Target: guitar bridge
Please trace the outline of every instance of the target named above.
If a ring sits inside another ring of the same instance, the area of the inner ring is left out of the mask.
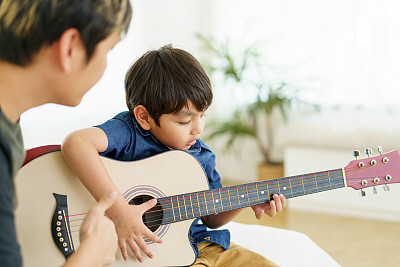
[[[66,259],[74,252],[74,248],[72,240],[70,226],[69,222],[67,200],[67,196],[54,193],[53,194],[56,200],[56,207],[53,216],[51,226],[51,230],[53,239],[56,245]]]

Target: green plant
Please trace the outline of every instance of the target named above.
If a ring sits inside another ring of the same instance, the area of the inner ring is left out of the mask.
[[[271,150],[274,144],[274,128],[277,119],[287,120],[289,111],[296,102],[300,102],[296,90],[285,82],[271,83],[266,82],[263,73],[261,63],[261,56],[256,46],[250,46],[244,49],[241,55],[235,57],[229,49],[228,41],[226,44],[218,44],[213,40],[198,34],[198,38],[203,42],[204,49],[212,60],[204,64],[208,72],[211,74],[218,72],[222,74],[226,80],[232,79],[235,83],[242,85],[242,90],[255,92],[255,97],[251,102],[237,108],[231,117],[223,121],[214,120],[208,126],[208,134],[205,139],[211,140],[223,136],[228,137],[225,146],[227,150],[232,149],[235,143],[240,139],[245,138],[249,138],[255,141],[263,158],[264,163],[273,163],[271,159]]]

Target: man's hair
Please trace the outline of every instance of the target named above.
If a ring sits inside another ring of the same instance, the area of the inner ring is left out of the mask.
[[[131,6],[129,0],[13,0],[0,0],[0,60],[5,61],[22,66],[28,65],[40,49],[57,41],[66,30],[70,28],[74,28],[78,30],[82,41],[85,47],[87,60],[89,61],[98,43],[106,38],[113,32],[120,31],[122,35],[128,31],[129,26],[132,14]]]
[[[156,50],[147,52],[134,63],[127,72],[125,80],[126,102],[129,110],[132,115],[135,107],[142,104],[148,111],[150,115],[159,126],[159,119],[162,114],[167,114],[179,112],[183,108],[188,105],[188,100],[190,100],[198,111],[205,111],[211,104],[213,96],[211,87],[211,83],[201,64],[189,53],[183,50],[168,45]]]

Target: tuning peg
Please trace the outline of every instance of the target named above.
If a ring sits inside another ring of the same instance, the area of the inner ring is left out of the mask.
[[[373,193],[376,194],[377,194],[377,190],[375,186],[373,186]]]
[[[360,191],[361,196],[364,197],[366,196],[366,194],[364,190],[362,188]]]
[[[360,151],[359,150],[355,150],[354,149],[353,154],[356,159],[357,160],[360,155]]]
[[[372,149],[371,148],[367,148],[366,147],[365,152],[368,157],[370,157],[370,156],[372,153]]]
[[[378,146],[377,148],[380,155],[382,155],[383,152],[382,147],[383,146]]]
[[[386,183],[383,187],[384,191],[389,191],[390,189],[390,188]]]

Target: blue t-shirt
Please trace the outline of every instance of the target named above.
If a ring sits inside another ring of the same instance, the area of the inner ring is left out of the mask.
[[[169,148],[157,140],[148,130],[144,130],[136,120],[129,112],[122,112],[103,124],[96,126],[104,131],[108,139],[108,148],[100,155],[122,161],[134,161],[149,157],[170,150]],[[186,151],[195,157],[201,164],[207,176],[210,189],[220,188],[221,184],[220,177],[215,168],[215,154],[199,138],[197,142]],[[228,230],[224,230],[210,231],[201,223],[200,219],[195,220],[190,229],[191,233],[190,240],[193,245],[207,241],[211,241],[217,243],[226,249],[229,249],[230,241],[230,234]],[[197,246],[194,246],[197,256],[198,254]]]

